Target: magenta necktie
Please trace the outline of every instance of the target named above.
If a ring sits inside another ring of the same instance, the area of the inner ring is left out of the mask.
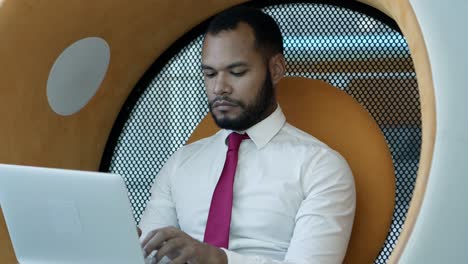
[[[228,248],[232,208],[233,198],[233,188],[234,178],[236,170],[238,158],[238,150],[243,139],[249,138],[247,134],[240,134],[233,132],[228,137],[228,149],[224,166],[216,187],[213,194],[203,241],[214,246],[219,247]]]

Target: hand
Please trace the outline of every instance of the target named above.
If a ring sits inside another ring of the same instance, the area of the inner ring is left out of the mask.
[[[205,243],[198,241],[182,231],[174,227],[164,227],[166,228],[157,229],[150,232],[145,238],[142,243],[142,246],[145,253],[145,259],[152,251],[157,250],[156,259],[156,264],[165,256],[171,259],[171,264],[183,264],[189,262],[192,264],[208,264],[213,263],[220,264],[224,263],[227,264],[227,257],[223,250]]]

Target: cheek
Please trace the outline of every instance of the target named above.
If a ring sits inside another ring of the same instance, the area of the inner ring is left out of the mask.
[[[256,96],[261,89],[263,85],[263,80],[258,78],[246,78],[238,83],[237,86],[237,95],[242,98],[243,101],[248,104],[252,103],[255,100]]]
[[[209,100],[210,100],[215,97],[214,93],[214,89],[212,88],[214,88],[213,83],[212,81],[208,79],[209,80],[204,80],[205,92]]]

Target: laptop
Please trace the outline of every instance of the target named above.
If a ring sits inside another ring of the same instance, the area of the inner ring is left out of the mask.
[[[88,264],[97,263],[101,264],[110,263],[141,264],[145,263],[126,189],[123,179],[118,174],[10,165],[0,164],[0,205],[3,212],[16,256],[20,264],[57,263],[84,263]]]

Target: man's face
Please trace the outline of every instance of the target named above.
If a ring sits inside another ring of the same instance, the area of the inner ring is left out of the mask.
[[[272,105],[274,105],[273,86],[269,70],[263,56],[255,47],[255,37],[252,29],[246,23],[239,23],[235,30],[222,31],[216,35],[207,34],[203,45],[202,66],[210,111],[218,126],[222,128],[236,130],[245,130],[265,118],[271,111]]]

